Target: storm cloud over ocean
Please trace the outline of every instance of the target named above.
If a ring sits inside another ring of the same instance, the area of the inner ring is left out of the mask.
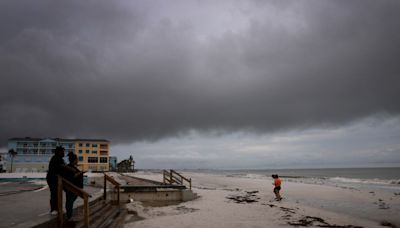
[[[5,146],[8,138],[17,136],[107,138],[115,144],[126,144],[142,141],[154,142],[167,138],[181,136],[191,131],[220,135],[244,132],[260,135],[299,130],[343,127],[366,118],[397,119],[400,112],[400,12],[400,1],[172,1],[45,1],[18,1],[6,0],[0,2],[0,145]]]

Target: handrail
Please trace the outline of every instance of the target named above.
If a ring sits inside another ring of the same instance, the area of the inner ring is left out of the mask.
[[[122,185],[115,180],[115,179],[110,176],[108,176],[105,172],[104,175],[104,200],[106,200],[107,193],[106,192],[107,181],[108,181],[114,185],[117,189],[117,205],[119,205],[120,201],[120,185]]]
[[[188,179],[177,172],[173,170],[170,171],[172,172],[180,177],[181,177],[181,179],[188,181],[186,182],[191,182],[191,179]]]
[[[75,194],[80,197],[83,198],[84,202],[84,227],[87,228],[89,227],[89,209],[88,198],[92,196],[91,195],[82,189],[76,186],[70,182],[59,175],[57,175],[57,183],[58,211],[58,215],[57,220],[58,227],[63,227],[63,215],[62,211],[63,211],[62,207],[63,199],[62,195],[63,188],[74,193]]]
[[[163,183],[167,183],[171,184],[175,183],[183,185],[183,182],[184,180],[189,183],[189,186],[190,190],[192,186],[191,179],[192,178],[187,178],[183,176],[174,170],[171,169],[169,172],[167,170],[163,170]]]

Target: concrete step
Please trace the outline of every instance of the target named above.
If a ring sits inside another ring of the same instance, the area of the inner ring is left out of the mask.
[[[118,228],[123,227],[123,226],[125,222],[125,218],[127,214],[127,210],[125,208],[122,210],[120,210],[120,212],[118,216],[114,219],[112,224],[110,224],[109,228]]]
[[[114,224],[116,219],[121,215],[122,210],[117,206],[113,206],[112,212],[109,215],[100,225],[94,227],[103,228],[107,228]]]
[[[100,219],[103,215],[105,213],[110,210],[112,206],[109,204],[104,203],[104,201],[101,201],[89,208],[89,225],[90,225]],[[80,214],[78,219],[73,221],[75,221],[75,227],[83,227],[84,225],[84,219],[83,210]]]

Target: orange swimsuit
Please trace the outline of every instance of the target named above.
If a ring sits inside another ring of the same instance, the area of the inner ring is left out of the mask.
[[[281,185],[281,180],[278,178],[274,180],[274,183],[275,187],[280,187]]]

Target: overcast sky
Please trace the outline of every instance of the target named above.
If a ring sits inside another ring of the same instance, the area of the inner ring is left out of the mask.
[[[252,168],[287,167],[385,166],[400,164],[400,2],[396,0],[279,1],[253,0],[244,1],[226,0],[139,1],[79,0],[60,1],[42,0],[27,1],[1,0],[0,5],[0,146],[5,149],[8,137],[31,137],[102,138],[109,139],[113,145],[111,153],[122,159],[132,154],[141,168]]]

